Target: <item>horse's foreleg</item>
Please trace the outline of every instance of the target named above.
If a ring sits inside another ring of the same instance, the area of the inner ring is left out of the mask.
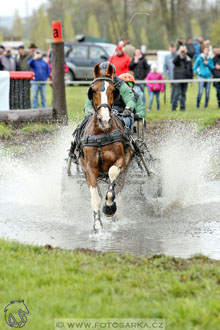
[[[91,204],[94,214],[94,227],[93,225],[94,232],[98,232],[103,227],[100,214],[101,203],[101,199],[98,192],[97,186],[95,187],[90,187],[91,200]]]
[[[91,204],[94,214],[94,227],[93,225],[94,232],[98,232],[102,227],[102,223],[100,213],[101,203],[101,199],[98,191],[97,182],[98,173],[96,173],[92,171],[87,169],[86,174],[90,190],[91,200]]]
[[[105,204],[103,208],[103,213],[107,216],[112,217],[116,212],[117,208],[115,200],[115,190],[116,180],[118,176],[120,173],[120,168],[118,165],[115,165],[111,166],[108,173],[110,181],[108,188],[108,190],[106,196],[106,200]]]

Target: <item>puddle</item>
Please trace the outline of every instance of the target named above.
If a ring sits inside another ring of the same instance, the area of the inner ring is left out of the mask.
[[[38,245],[49,244],[53,246],[70,249],[81,248],[88,248],[103,251],[114,251],[118,253],[130,252],[136,255],[164,254],[174,256],[187,257],[200,253],[215,259],[220,259],[220,187],[218,157],[220,144],[218,134],[211,132],[204,136],[197,135],[194,127],[181,124],[170,131],[164,131],[157,137],[158,143],[149,146],[161,161],[160,167],[156,169],[162,177],[163,196],[158,199],[141,201],[138,196],[132,195],[134,187],[128,186],[124,192],[127,196],[126,204],[122,196],[118,198],[118,212],[113,221],[103,216],[104,232],[99,235],[92,235],[92,228],[93,222],[88,189],[80,199],[68,199],[68,212],[62,208],[61,190],[62,170],[67,150],[70,144],[72,130],[67,128],[38,145],[29,146],[25,156],[16,157],[6,153],[0,144],[0,236],[12,240]]]

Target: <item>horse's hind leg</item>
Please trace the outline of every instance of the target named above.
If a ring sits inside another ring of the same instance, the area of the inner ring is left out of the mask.
[[[118,166],[116,165],[112,165],[114,166],[111,166],[108,173],[110,181],[110,182],[106,196],[106,201],[104,206],[103,207],[103,213],[106,215],[104,216],[112,217],[116,212],[117,208],[115,200],[115,185],[116,179],[118,176],[120,172],[120,170]]]

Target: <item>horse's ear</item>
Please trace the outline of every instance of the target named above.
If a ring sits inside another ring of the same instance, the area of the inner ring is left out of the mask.
[[[100,69],[99,64],[96,64],[94,68],[94,77],[96,78],[100,76]]]
[[[109,65],[106,73],[106,76],[110,76],[112,79],[114,75],[114,70],[112,66],[113,65]]]
[[[93,89],[91,86],[88,91],[88,96],[89,100],[91,100],[92,102],[93,98]]]
[[[114,94],[114,100],[115,100],[119,99],[120,95],[120,91],[119,88],[115,87],[113,94]]]

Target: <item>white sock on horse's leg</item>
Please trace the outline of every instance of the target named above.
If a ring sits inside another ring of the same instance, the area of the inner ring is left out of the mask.
[[[114,165],[110,167],[109,172],[108,174],[110,179],[111,183],[117,178],[120,172],[120,169],[118,168],[119,167]]]
[[[95,187],[90,187],[91,199],[91,206],[92,204],[93,211],[97,213],[100,210],[101,206],[101,199],[99,195],[97,187],[93,188]]]

